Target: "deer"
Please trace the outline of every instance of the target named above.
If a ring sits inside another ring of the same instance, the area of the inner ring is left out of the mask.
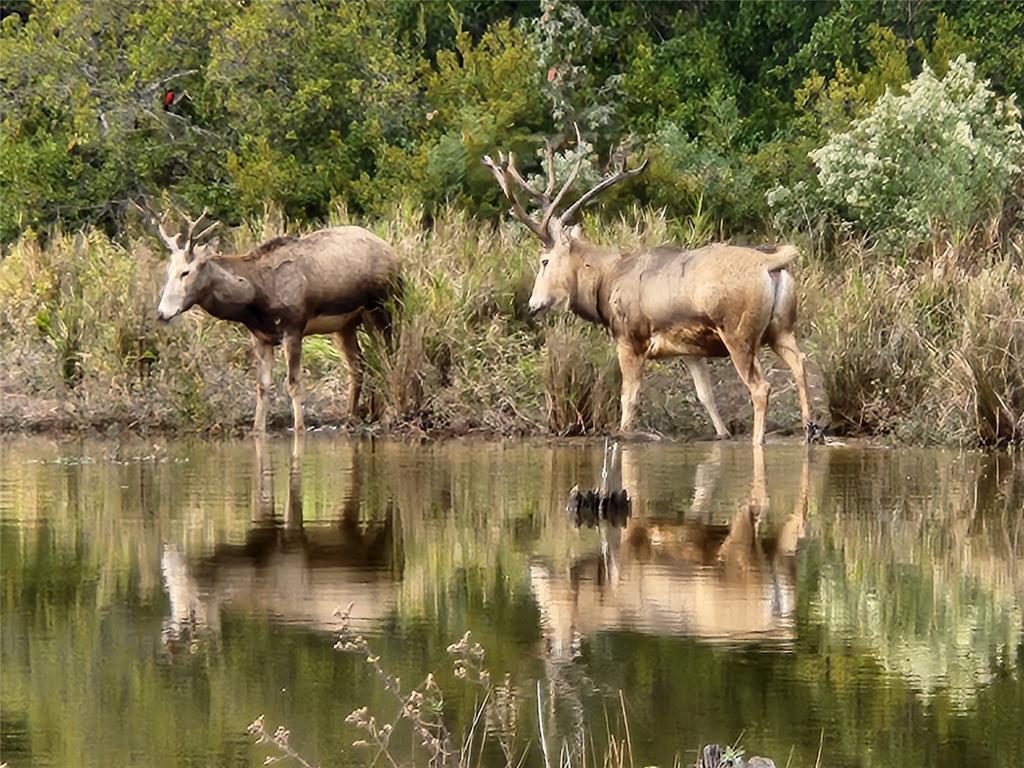
[[[730,493],[737,484],[720,482],[723,444],[714,442],[697,468],[692,497],[685,519],[649,518],[643,510],[624,519],[599,519],[600,546],[585,547],[564,569],[534,557],[530,565],[530,587],[539,606],[547,653],[555,659],[571,658],[574,637],[622,630],[662,636],[687,636],[709,643],[759,643],[768,640],[788,644],[796,639],[797,551],[806,534],[806,519],[811,487],[810,447],[801,447],[800,470],[787,477],[795,493],[790,513],[774,517],[770,532],[762,531],[770,506],[763,446],[754,446],[747,497]],[[604,487],[626,490],[631,501],[643,505],[639,479],[646,451],[626,444],[618,455],[612,454],[608,481],[601,479]],[[727,521],[712,522],[708,497],[726,495],[734,506]],[[740,453],[728,451],[729,464],[736,465]]]
[[[184,235],[167,230],[165,217],[159,217],[145,204],[135,204],[143,213],[155,221],[161,239],[169,251],[166,279],[157,308],[158,319],[166,323],[197,305],[213,317],[245,325],[251,335],[257,370],[254,434],[265,434],[269,396],[272,386],[273,349],[282,344],[287,367],[287,389],[291,399],[294,431],[299,434],[304,428],[300,384],[302,338],[312,334],[330,334],[348,364],[348,413],[351,420],[358,419],[364,366],[357,330],[366,323],[390,344],[392,320],[390,305],[399,298],[402,284],[399,261],[389,244],[364,228],[353,226],[330,227],[299,236],[277,236],[241,254],[221,254],[213,243],[204,240],[219,223],[207,220],[207,209],[195,220],[185,217],[189,225]]]
[[[227,611],[259,612],[278,620],[322,631],[338,632],[343,622],[336,609],[349,605],[348,620],[361,630],[378,626],[393,614],[399,603],[399,579],[394,570],[402,564],[396,561],[401,534],[399,516],[389,516],[378,525],[366,526],[359,516],[364,500],[361,491],[362,476],[359,445],[355,446],[346,468],[352,483],[339,505],[337,521],[303,521],[301,440],[293,440],[289,464],[287,493],[283,506],[275,503],[273,463],[266,436],[256,436],[253,468],[252,511],[244,542],[219,542],[197,558],[168,540],[161,545],[161,575],[170,608],[161,632],[165,649],[172,652],[204,635],[215,637],[221,633],[221,615]]]
[[[752,443],[763,445],[770,386],[764,375],[758,355],[760,347],[769,345],[790,369],[796,381],[806,441],[812,424],[802,353],[796,340],[797,292],[788,268],[799,253],[793,244],[762,249],[719,242],[690,250],[669,243],[626,253],[621,248],[599,246],[584,240],[578,219],[584,208],[610,187],[642,174],[649,160],[629,169],[622,154],[598,183],[566,205],[585,158],[582,152],[556,194],[553,146],[548,142],[546,152],[546,188],[530,183],[517,168],[514,153],[499,152],[497,161],[489,155],[482,157],[511,206],[510,211],[541,243],[540,259],[528,308],[532,316],[554,309],[567,310],[608,330],[614,342],[622,378],[620,433],[634,432],[645,361],[681,357],[692,376],[698,397],[721,440],[731,437],[717,409],[706,359],[729,357],[749,392],[753,406]],[[530,215],[519,195],[525,194],[540,211],[539,219]],[[579,126],[575,126],[577,146],[582,141]]]

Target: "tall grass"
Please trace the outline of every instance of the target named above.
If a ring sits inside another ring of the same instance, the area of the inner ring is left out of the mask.
[[[905,254],[902,259],[881,258],[859,240],[839,244],[828,262],[813,261],[803,269],[804,333],[810,332],[817,365],[822,369],[833,428],[860,434],[889,434],[904,441],[977,445],[1007,445],[1024,441],[1024,237],[1019,232],[1014,239],[985,239],[936,242],[929,253]]]
[[[618,691],[618,715],[604,711],[604,734],[594,728],[581,710],[576,712],[570,733],[553,731],[558,707],[556,700],[560,692],[569,701],[570,708],[579,710],[579,693],[536,680],[534,686],[524,685],[507,674],[501,682],[496,682],[485,664],[485,649],[467,633],[446,649],[452,660],[452,676],[475,691],[471,712],[461,733],[457,733],[450,724],[452,709],[433,671],[420,684],[410,687],[390,673],[365,638],[350,627],[348,610],[341,612],[342,625],[334,649],[361,657],[389,701],[392,711],[382,716],[363,705],[349,714],[344,722],[361,736],[352,743],[353,752],[365,752],[369,765],[386,764],[396,768],[424,765],[433,768],[471,768],[487,764],[515,768],[530,764],[567,768],[635,768],[636,763],[624,695]],[[264,764],[288,761],[309,768],[314,764],[290,745],[290,731],[281,724],[271,734],[261,714],[246,729],[256,746],[270,750]],[[738,739],[732,746],[706,745],[696,765],[706,768],[747,765]],[[775,765],[765,758],[752,757],[750,766]],[[546,701],[541,689],[550,688]],[[681,764],[678,751],[673,765]],[[529,759],[539,751],[541,759]]]
[[[396,309],[395,345],[364,334],[368,373],[364,390],[372,421],[353,425],[345,420],[347,371],[336,350],[325,338],[307,338],[304,357],[308,423],[420,433],[577,434],[608,431],[617,423],[619,374],[607,333],[571,317],[532,321],[525,310],[538,255],[536,243],[515,223],[492,228],[455,209],[442,212],[428,228],[415,206],[398,206],[390,217],[368,225],[394,246],[404,265],[405,290]],[[861,241],[834,239],[825,253],[813,246],[795,271],[802,291],[800,324],[811,367],[821,372],[820,400],[835,431],[888,436],[901,440],[979,445],[1021,443],[1024,433],[1024,236],[979,234],[939,238],[930,252],[881,257]],[[190,311],[169,326],[156,325],[154,307],[165,274],[162,247],[141,229],[131,229],[120,241],[97,232],[51,233],[45,243],[30,233],[11,246],[0,264],[0,353],[6,363],[0,375],[0,427],[8,429],[122,426],[208,431],[245,429],[252,419],[254,382],[248,336],[243,328]],[[655,364],[645,382],[642,426],[676,435],[712,434],[681,365]],[[696,246],[715,236],[716,226],[703,209],[686,221],[670,221],[657,210],[638,208],[617,220],[587,225],[588,237],[628,248],[673,240]],[[727,421],[749,430],[748,396],[726,360],[712,365],[720,404]],[[279,233],[304,230],[273,211],[224,233],[222,247],[243,249]],[[792,387],[776,387],[769,416],[775,427],[799,424]],[[270,424],[290,424],[279,361]],[[348,212],[338,207],[329,223],[350,223]]]

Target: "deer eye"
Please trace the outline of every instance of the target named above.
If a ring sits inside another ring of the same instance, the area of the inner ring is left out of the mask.
[[[184,278],[188,276],[190,272],[190,269],[186,269],[181,272],[179,276],[180,278]]]
[[[541,261],[542,269],[547,267],[550,259],[544,258]]]

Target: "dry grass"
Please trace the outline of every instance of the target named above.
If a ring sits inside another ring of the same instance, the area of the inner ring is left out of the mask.
[[[804,311],[818,364],[823,369],[833,428],[870,435],[889,434],[904,441],[978,445],[1008,445],[1024,439],[1024,240],[1018,233],[1018,240],[938,242],[931,252],[895,261],[879,259],[858,242],[847,242],[837,248],[838,259],[810,264],[803,272]]]
[[[532,322],[525,313],[538,248],[516,224],[492,228],[452,209],[427,229],[416,209],[400,206],[391,217],[370,226],[393,244],[404,264],[405,284],[393,350],[364,336],[369,372],[365,390],[371,424],[348,424],[344,418],[347,371],[327,339],[308,338],[304,352],[308,423],[417,433],[574,434],[608,431],[618,417],[618,371],[606,333],[571,317]],[[1020,233],[985,230],[961,238],[939,237],[930,252],[881,257],[859,241],[838,241],[824,255],[811,251],[797,270],[803,296],[801,325],[811,365],[821,371],[833,429],[918,442],[999,445],[1024,440],[1024,246]],[[191,311],[168,327],[157,326],[153,309],[164,274],[158,243],[135,230],[116,242],[97,232],[53,233],[42,246],[31,234],[9,248],[0,266],[0,352],[7,363],[0,376],[0,429],[122,426],[197,431],[245,430],[254,407],[251,354],[245,330]],[[652,365],[643,390],[642,427],[677,435],[711,434],[681,365]],[[640,208],[615,221],[587,227],[594,240],[632,246],[675,239],[699,245],[714,229],[705,221],[670,222],[658,212]],[[713,365],[721,410],[731,425],[749,429],[748,397],[726,361]],[[227,245],[244,248],[275,234],[301,229],[272,212],[225,234]],[[776,387],[769,416],[775,424],[798,424],[792,387]],[[290,424],[280,362],[270,424]],[[331,223],[350,221],[340,208]]]

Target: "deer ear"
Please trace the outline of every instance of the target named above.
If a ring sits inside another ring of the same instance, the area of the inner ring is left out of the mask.
[[[582,238],[582,230],[581,225],[575,224],[569,229],[568,233],[568,237],[572,240],[578,240]]]
[[[219,237],[212,240],[201,244],[194,245],[191,250],[190,259],[199,262],[203,262],[209,259],[219,253]]]

